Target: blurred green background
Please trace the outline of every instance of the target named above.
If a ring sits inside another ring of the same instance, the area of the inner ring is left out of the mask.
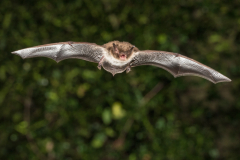
[[[147,1],[99,0],[56,0],[24,1],[0,0],[0,136],[0,159],[12,159],[53,160],[57,159],[70,160],[80,159],[87,160],[95,159],[106,160],[158,160],[200,160],[204,159],[221,160],[240,160],[240,64],[239,52],[240,48],[240,0],[229,1],[191,0],[176,1],[152,0]],[[68,59],[59,63],[47,58],[22,59],[16,55],[11,55],[12,51],[43,44],[58,42],[73,41],[97,43],[101,45],[113,40],[127,41],[135,45],[142,50],[160,50],[176,52],[194,59],[209,66],[232,79],[232,83],[220,83],[215,85],[207,80],[197,77],[182,77],[175,79],[171,74],[164,70],[153,66],[142,66],[134,68],[129,74],[124,73],[113,76],[106,71],[97,69],[97,64],[76,59]]]

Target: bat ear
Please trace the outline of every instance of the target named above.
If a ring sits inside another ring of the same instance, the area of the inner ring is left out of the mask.
[[[136,47],[133,45],[130,50],[131,51]]]
[[[113,48],[116,49],[117,47],[117,46],[114,42],[113,44]]]
[[[119,53],[119,52],[118,48],[117,48],[115,43],[113,43],[113,48],[115,53]]]

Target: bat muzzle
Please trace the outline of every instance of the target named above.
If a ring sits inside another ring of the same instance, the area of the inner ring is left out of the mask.
[[[119,59],[124,61],[125,60],[127,59],[127,55],[125,54],[120,53],[119,55]]]

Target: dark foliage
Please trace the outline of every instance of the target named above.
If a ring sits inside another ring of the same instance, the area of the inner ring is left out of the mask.
[[[80,0],[76,1],[58,0],[21,1],[1,0],[0,5],[0,128],[0,159],[50,159],[62,159],[66,160],[81,159],[87,160],[92,159],[111,160],[120,159],[136,160],[140,159],[145,160],[165,159],[170,160],[183,160],[222,159],[235,160],[240,159],[240,103],[239,99],[240,95],[240,55],[240,0],[224,1],[197,0],[165,1],[151,0],[147,1],[99,0]],[[232,79],[232,83],[220,83],[215,85],[207,80],[196,77],[181,77],[176,79],[169,73],[159,68],[148,66],[133,68],[129,74],[122,73],[114,76],[103,70],[99,71],[96,64],[76,59],[64,60],[58,64],[53,60],[45,58],[22,59],[10,52],[20,49],[42,44],[69,41],[76,41],[102,44],[113,40],[128,41],[141,49],[162,50],[176,52],[190,57],[211,67]]]

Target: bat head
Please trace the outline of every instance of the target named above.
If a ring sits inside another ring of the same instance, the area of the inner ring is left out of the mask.
[[[124,61],[128,59],[133,53],[138,51],[138,48],[137,48],[133,45],[127,42],[111,41],[113,42],[110,42],[104,45],[105,47],[106,48],[107,48],[111,55],[112,53],[113,57],[119,60]]]

